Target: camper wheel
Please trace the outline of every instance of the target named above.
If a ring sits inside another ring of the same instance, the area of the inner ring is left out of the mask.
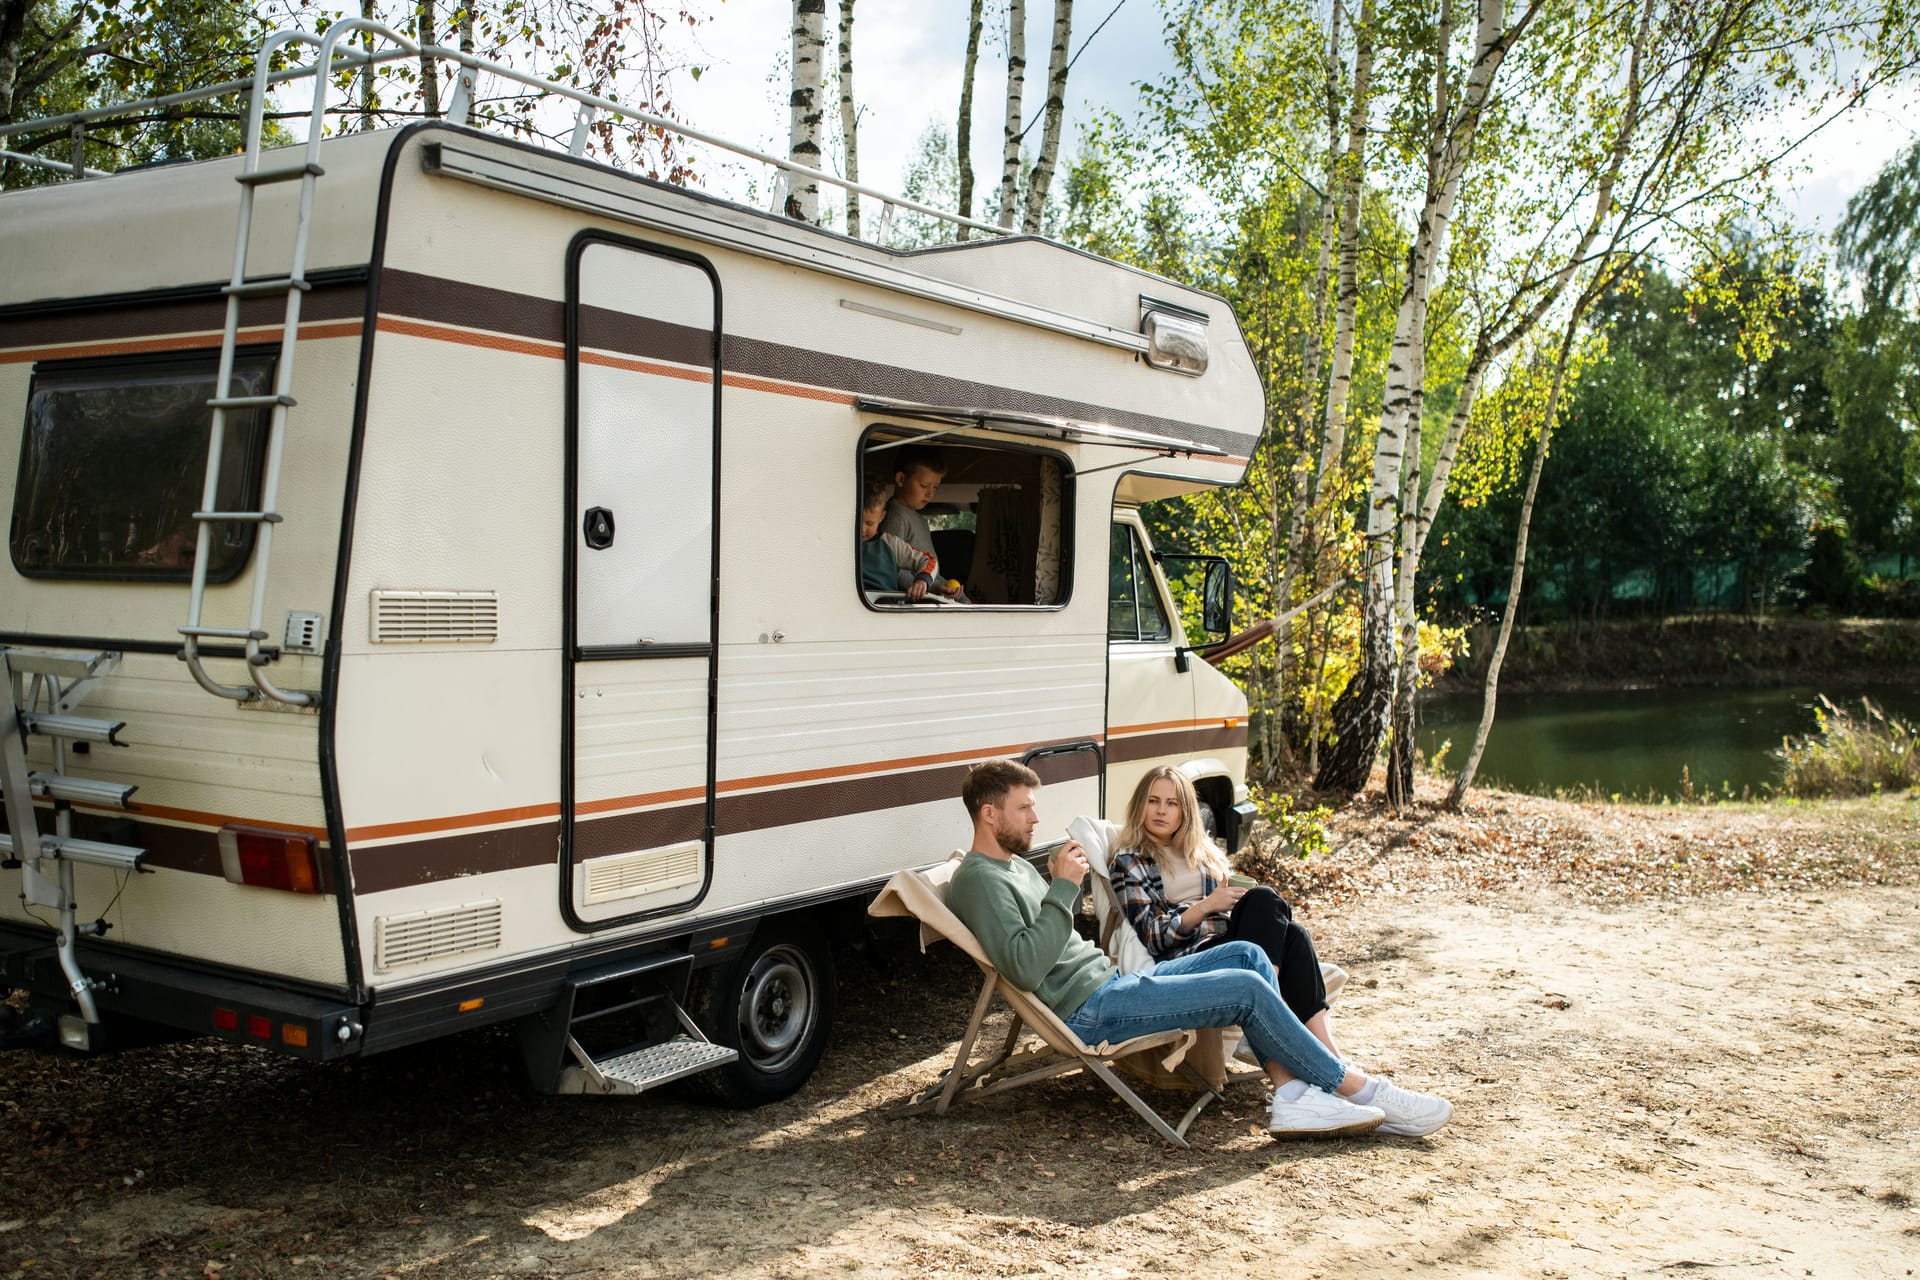
[[[835,978],[831,956],[823,936],[801,919],[763,923],[741,960],[713,971],[696,985],[693,1014],[715,1042],[740,1050],[738,1061],[691,1079],[696,1088],[730,1106],[753,1107],[789,1096],[808,1080],[822,1055],[831,1026],[835,999]]]

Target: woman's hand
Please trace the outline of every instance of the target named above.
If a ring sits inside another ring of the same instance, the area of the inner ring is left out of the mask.
[[[1245,887],[1223,882],[1196,904],[1203,909],[1203,915],[1224,914],[1230,913],[1247,891]]]
[[[1207,918],[1213,915],[1230,913],[1247,891],[1245,887],[1223,882],[1207,895],[1189,906],[1181,915],[1180,924],[1184,932],[1191,933]]]

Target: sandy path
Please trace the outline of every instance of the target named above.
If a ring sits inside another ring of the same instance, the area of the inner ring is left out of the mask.
[[[972,1001],[972,971],[947,955],[904,958],[875,996],[850,1005],[823,1074],[795,1100],[749,1114],[673,1101],[541,1100],[515,1091],[509,1050],[499,1039],[324,1072],[204,1044],[65,1065],[0,1098],[10,1152],[0,1187],[0,1276],[655,1276],[1226,1275],[1910,1276],[1920,1255],[1920,889],[1884,886],[1801,895],[1734,895],[1598,909],[1544,896],[1477,905],[1384,896],[1314,924],[1356,978],[1336,1008],[1344,1041],[1361,1061],[1453,1096],[1457,1119],[1435,1138],[1278,1145],[1259,1132],[1260,1091],[1244,1086],[1195,1124],[1193,1151],[1169,1150],[1089,1082],[1063,1080],[937,1118],[885,1119],[884,1110],[935,1077]]]

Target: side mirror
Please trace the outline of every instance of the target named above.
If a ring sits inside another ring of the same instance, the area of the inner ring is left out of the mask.
[[[1210,637],[1224,639],[1230,635],[1234,589],[1231,566],[1220,556],[1174,553],[1158,553],[1157,557],[1177,599],[1184,599],[1190,609],[1197,589],[1199,607],[1198,628]]]
[[[1216,634],[1223,638],[1231,633],[1232,610],[1234,590],[1231,566],[1224,560],[1214,560],[1207,564],[1203,593],[1202,628],[1211,635]]]

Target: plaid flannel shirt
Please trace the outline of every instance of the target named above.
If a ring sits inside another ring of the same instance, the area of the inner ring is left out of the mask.
[[[1168,959],[1188,953],[1229,932],[1230,920],[1224,913],[1207,916],[1190,932],[1181,928],[1180,917],[1192,903],[1169,903],[1157,862],[1130,848],[1112,854],[1110,876],[1115,893],[1129,922],[1156,960]],[[1219,883],[1201,868],[1202,897],[1213,892]]]

